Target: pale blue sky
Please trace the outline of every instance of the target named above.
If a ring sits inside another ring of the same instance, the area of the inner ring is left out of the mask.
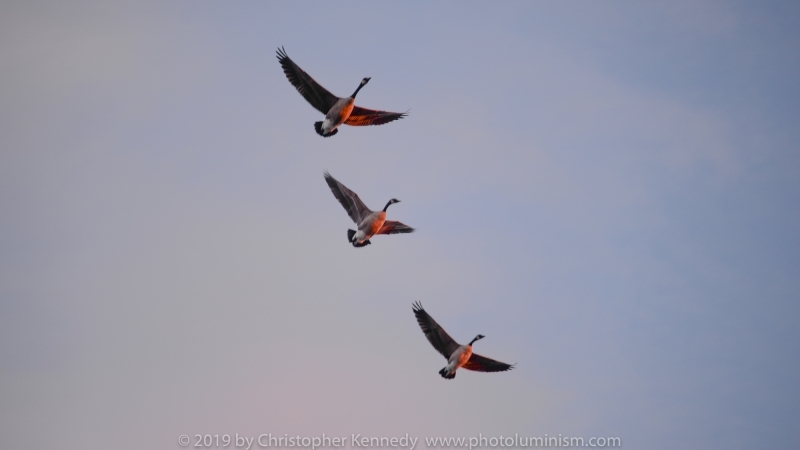
[[[800,440],[800,236],[800,6],[794,2],[364,2],[360,3],[268,2],[8,2],[0,8],[0,448],[104,449],[176,448],[179,434],[246,434],[467,436],[506,434],[621,437],[625,448],[794,448]],[[330,140],[315,135],[312,124],[322,117],[289,85],[274,55],[278,46],[334,94],[349,95],[365,75],[373,78],[357,97],[362,106],[411,113],[406,119],[380,127],[344,127]],[[460,371],[452,382],[436,374],[445,362],[425,340],[410,309],[416,299],[460,342],[484,333],[475,352],[514,364],[518,368],[502,375]],[[388,216],[418,228],[415,234],[377,237],[367,249],[353,249],[345,240],[350,221],[322,179],[326,169],[375,209],[396,197]]]

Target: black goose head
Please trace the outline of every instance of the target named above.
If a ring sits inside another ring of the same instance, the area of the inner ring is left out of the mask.
[[[371,77],[364,77],[361,82],[355,91],[351,96],[351,98],[355,98],[360,89],[363,87],[370,81]]]
[[[486,336],[479,334],[467,345],[472,346],[475,341],[476,343],[476,341],[484,338]]]
[[[384,208],[383,210],[385,213],[387,209],[391,204],[395,203],[399,203],[400,201],[394,198],[389,201],[388,202]]]

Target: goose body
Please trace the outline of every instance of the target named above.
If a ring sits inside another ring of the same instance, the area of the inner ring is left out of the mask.
[[[327,113],[324,120],[320,122],[315,122],[315,129],[317,133],[324,137],[330,137],[338,132],[338,127],[351,115],[354,108],[354,96],[350,97],[340,98]],[[367,83],[363,81],[360,87]],[[363,79],[368,81],[368,78]]]
[[[345,124],[353,126],[380,125],[405,117],[408,113],[398,113],[367,109],[355,105],[355,98],[360,89],[368,83],[371,78],[365,77],[351,96],[343,98],[338,97],[332,94],[318,83],[288,57],[284,49],[277,49],[277,57],[288,80],[311,105],[325,115],[325,119],[314,124],[316,132],[323,137],[329,137],[336,134],[340,125]]]
[[[455,377],[455,373],[457,369],[464,366],[469,360],[473,353],[471,343],[468,345],[461,345],[451,354],[445,367],[439,371],[439,374],[446,379],[452,379]]]
[[[398,203],[397,199],[390,199],[382,211],[372,211],[361,201],[357,194],[352,191],[332,177],[329,173],[325,172],[324,176],[327,183],[335,197],[342,205],[350,217],[357,225],[357,230],[348,229],[348,241],[355,247],[362,247],[371,244],[370,239],[373,235],[382,234],[411,233],[414,229],[400,222],[386,220],[386,210],[391,204]]]
[[[504,363],[473,353],[472,346],[476,341],[485,338],[480,333],[466,345],[460,345],[448,335],[444,329],[425,311],[420,302],[415,302],[412,309],[419,325],[428,340],[437,351],[447,359],[447,365],[438,372],[445,379],[454,379],[458,368],[463,368],[474,371],[489,372],[497,372],[511,370],[515,366]]]

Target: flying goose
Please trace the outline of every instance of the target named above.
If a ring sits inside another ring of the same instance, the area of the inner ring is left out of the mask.
[[[448,361],[447,365],[438,372],[445,379],[455,379],[456,370],[462,367],[469,370],[484,372],[499,372],[513,369],[514,365],[505,364],[479,355],[472,352],[472,344],[486,336],[479,334],[466,345],[460,345],[449,336],[446,332],[423,308],[420,302],[414,302],[412,309],[420,327],[428,340],[438,352],[442,354]]]
[[[348,228],[348,240],[355,247],[361,247],[371,244],[370,239],[373,235],[382,234],[411,233],[414,229],[400,222],[386,220],[386,210],[391,204],[398,203],[397,199],[391,198],[382,211],[371,211],[360,199],[358,195],[336,180],[326,171],[324,177],[332,192],[345,209],[350,217],[357,224],[358,232]]]
[[[340,98],[332,94],[318,83],[288,57],[284,49],[277,49],[277,57],[289,81],[310,104],[325,115],[325,119],[314,124],[316,132],[323,137],[329,137],[334,135],[338,132],[338,128],[342,123],[353,126],[380,125],[405,117],[408,113],[396,113],[384,111],[371,110],[354,105],[354,99],[358,92],[370,81],[370,77],[364,77],[353,94],[348,97]]]

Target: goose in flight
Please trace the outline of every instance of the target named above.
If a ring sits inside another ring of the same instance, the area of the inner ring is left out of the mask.
[[[420,327],[428,340],[438,352],[442,354],[448,361],[447,365],[438,372],[445,379],[455,379],[456,370],[462,367],[469,370],[484,372],[499,372],[513,369],[514,365],[503,363],[481,356],[472,352],[472,344],[486,336],[479,334],[466,345],[460,345],[449,336],[446,332],[423,308],[420,302],[415,302],[412,308]]]
[[[366,109],[353,104],[358,91],[370,81],[370,77],[364,77],[352,96],[340,98],[332,94],[318,83],[288,57],[284,49],[280,47],[277,51],[277,57],[289,81],[310,104],[325,115],[325,119],[314,124],[316,132],[323,137],[329,137],[337,134],[339,125],[344,124],[354,126],[381,125],[405,117],[408,113],[398,113]]]
[[[400,222],[386,220],[386,210],[391,204],[400,202],[392,197],[382,211],[371,211],[360,199],[358,195],[336,180],[326,171],[324,177],[332,192],[345,209],[350,217],[357,224],[358,232],[348,228],[348,240],[355,247],[362,247],[371,244],[370,239],[373,235],[382,234],[411,233],[414,229]]]

